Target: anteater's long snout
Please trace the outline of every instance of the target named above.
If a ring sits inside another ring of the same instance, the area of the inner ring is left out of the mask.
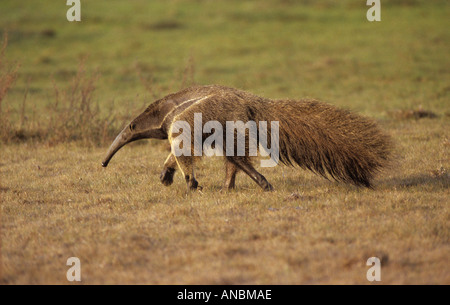
[[[115,139],[109,148],[107,154],[102,162],[102,167],[106,167],[112,158],[118,150],[126,144],[132,141],[133,141],[133,139],[132,135],[128,130],[128,126],[121,131],[121,132]]]

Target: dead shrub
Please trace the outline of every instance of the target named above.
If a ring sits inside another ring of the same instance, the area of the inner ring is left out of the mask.
[[[416,119],[416,120],[424,118],[434,118],[438,117],[434,112],[427,110],[423,109],[421,105],[416,109],[399,109],[392,111],[387,114],[393,118],[399,120],[401,120]]]
[[[99,76],[98,72],[90,73],[86,72],[84,61],[80,62],[77,73],[73,78],[70,85],[66,88],[59,88],[53,80],[54,100],[47,109],[47,116],[36,116],[36,108],[32,109],[34,115],[28,116],[26,107],[27,103],[28,89],[26,89],[20,109],[15,111],[8,105],[2,105],[3,98],[17,77],[17,66],[12,68],[4,63],[4,56],[7,40],[4,39],[2,50],[0,54],[0,121],[1,127],[0,139],[3,143],[14,142],[22,142],[31,140],[52,145],[65,142],[80,142],[84,145],[103,145],[111,141],[118,129],[123,124],[123,120],[118,120],[116,116],[112,114],[112,108],[107,111],[101,110],[94,98],[94,94],[96,87],[96,82]],[[18,118],[18,120],[11,119]]]
[[[114,121],[114,116],[109,115],[105,117],[101,116],[99,104],[94,101],[94,93],[99,75],[98,72],[88,74],[85,68],[85,62],[83,59],[79,64],[77,73],[73,78],[70,86],[65,89],[58,88],[54,80],[53,83],[55,100],[51,106],[50,117],[47,130],[48,132],[46,137],[51,144],[62,142],[81,141],[85,144],[102,144],[110,139],[111,127]]]
[[[17,71],[19,66],[18,64],[14,64],[6,60],[5,55],[6,49],[8,42],[8,37],[6,31],[3,36],[2,44],[0,50],[0,124],[2,127],[0,130],[0,139],[9,139],[13,137],[12,128],[13,130],[13,125],[10,119],[10,115],[12,111],[11,108],[6,105],[4,105],[3,101],[9,90],[17,78]]]

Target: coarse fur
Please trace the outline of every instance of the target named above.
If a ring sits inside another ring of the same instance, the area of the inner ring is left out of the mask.
[[[195,86],[170,95],[152,104],[123,130],[112,145],[104,162],[105,167],[117,150],[128,142],[143,138],[168,138],[171,143],[178,134],[172,131],[173,123],[177,121],[185,121],[189,123],[192,134],[194,130],[194,113],[202,113],[202,122],[217,121],[223,126],[224,149],[226,145],[225,126],[227,121],[255,121],[258,127],[260,121],[268,121],[268,143],[270,143],[270,121],[279,121],[279,159],[284,165],[297,166],[309,170],[324,177],[360,186],[371,187],[374,175],[387,164],[391,149],[391,139],[380,130],[374,121],[353,113],[316,100],[274,100],[263,98],[241,90],[215,85],[208,86]],[[274,189],[261,174],[255,170],[251,162],[253,158],[248,155],[248,134],[246,135],[246,156],[226,156],[225,170],[226,174],[225,188],[234,188],[236,173],[242,170],[265,190]],[[161,180],[166,185],[171,185],[176,168],[180,169],[191,189],[196,189],[198,184],[194,176],[195,157],[187,156],[176,157],[171,153],[166,160]],[[233,144],[236,150],[237,140],[235,136]],[[203,141],[210,135],[203,134]],[[191,150],[194,145],[192,136]]]

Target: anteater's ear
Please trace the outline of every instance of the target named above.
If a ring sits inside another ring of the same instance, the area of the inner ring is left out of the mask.
[[[170,99],[168,99],[168,100],[161,104],[159,112],[161,117],[162,118],[163,118],[174,109],[177,105],[177,104],[174,100]]]

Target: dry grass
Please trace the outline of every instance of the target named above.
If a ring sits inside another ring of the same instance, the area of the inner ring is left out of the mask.
[[[449,204],[450,140],[448,56],[448,13],[435,1],[401,0],[383,8],[383,22],[376,24],[365,22],[366,7],[353,1],[300,2],[294,1],[215,1],[211,4],[195,1],[149,1],[117,2],[112,10],[110,1],[95,1],[83,10],[84,21],[76,26],[66,21],[60,7],[27,1],[26,5],[13,0],[2,0],[0,4],[0,24],[10,30],[10,46],[5,35],[0,53],[0,284],[66,284],[67,257],[79,256],[82,266],[82,283],[215,284],[366,284],[367,258],[377,255],[382,261],[382,284],[450,284],[448,257],[450,252]],[[277,191],[265,194],[246,175],[238,174],[236,192],[219,193],[224,177],[220,159],[204,160],[197,175],[205,193],[184,196],[185,183],[178,173],[170,189],[160,184],[159,175],[167,153],[167,143],[153,141],[130,144],[118,152],[106,170],[100,164],[109,142],[127,121],[152,101],[193,83],[206,84],[215,83],[242,88],[266,97],[279,98],[315,97],[382,120],[382,128],[390,132],[397,147],[395,164],[375,180],[375,190],[368,190],[330,182],[304,171],[282,167],[261,170]],[[88,54],[90,61],[77,67],[78,59]]]
[[[205,188],[203,196],[197,193],[184,197],[185,183],[177,174],[173,187],[163,187],[158,179],[167,150],[165,143],[153,141],[143,145],[129,145],[120,151],[107,169],[100,167],[104,149],[87,149],[72,145],[49,147],[26,145],[10,145],[3,147],[0,167],[2,207],[3,245],[2,252],[4,271],[1,283],[13,284],[26,283],[66,283],[67,258],[75,255],[82,260],[82,283],[217,284],[266,284],[367,283],[365,261],[373,255],[382,259],[382,284],[450,283],[448,264],[449,242],[449,208],[448,203],[450,179],[448,172],[437,176],[432,171],[450,168],[448,154],[449,121],[425,119],[413,122],[414,132],[409,125],[393,122],[386,126],[399,141],[398,154],[403,156],[397,166],[379,178],[375,190],[360,189],[330,182],[303,171],[282,167],[262,170],[277,191],[263,194],[256,184],[242,174],[238,176],[236,192],[218,193],[222,180],[222,160],[206,159],[202,164],[198,179]]]

